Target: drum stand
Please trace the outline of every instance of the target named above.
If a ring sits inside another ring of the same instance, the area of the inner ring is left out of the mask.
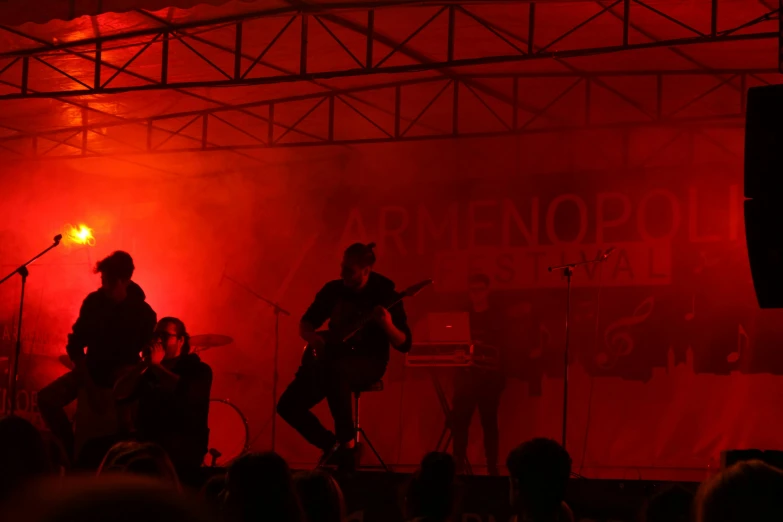
[[[290,312],[282,308],[275,302],[265,297],[260,295],[247,286],[234,279],[227,275],[223,276],[245,290],[259,300],[272,307],[275,318],[275,341],[273,365],[273,385],[271,419],[272,429],[271,440],[271,451],[275,451],[276,445],[277,392],[278,384],[279,334],[279,322],[280,314],[291,316]]]
[[[0,285],[18,273],[22,278],[21,292],[16,343],[12,368],[9,368],[8,395],[10,399],[10,404],[9,415],[14,416],[16,409],[16,393],[18,374],[19,358],[21,354],[22,324],[22,317],[24,305],[25,289],[27,278],[29,274],[27,266],[60,244],[63,235],[59,234],[53,238],[53,244],[44,250],[0,280]]]
[[[216,449],[215,448],[211,448],[208,452],[211,458],[209,467],[215,468],[217,465],[217,459],[221,457],[222,453]]]

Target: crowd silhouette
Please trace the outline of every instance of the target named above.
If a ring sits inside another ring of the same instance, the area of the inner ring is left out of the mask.
[[[274,452],[244,454],[225,470],[205,477],[199,488],[185,486],[165,450],[158,444],[146,442],[119,442],[105,454],[97,472],[72,469],[60,447],[26,420],[18,417],[0,418],[0,520],[27,522],[93,521],[146,522],[340,522],[346,518],[346,505],[339,482],[325,469],[293,472],[284,459]],[[735,464],[705,481],[696,494],[678,485],[660,490],[646,502],[639,514],[639,522],[752,522],[783,520],[783,472],[758,460]],[[572,466],[569,454],[556,441],[540,438],[519,444],[507,457],[509,505],[514,522],[574,522],[575,516],[565,499]],[[433,452],[425,455],[418,469],[405,483],[400,506],[387,506],[400,511],[405,522],[448,522],[458,520],[461,499],[468,485],[456,472],[455,460],[446,453]]]

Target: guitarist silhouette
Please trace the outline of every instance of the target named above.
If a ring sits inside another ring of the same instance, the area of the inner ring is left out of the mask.
[[[97,263],[94,271],[101,274],[101,288],[89,294],[82,303],[79,315],[68,338],[66,350],[73,369],[43,388],[38,394],[38,406],[42,417],[54,436],[60,441],[72,460],[86,467],[97,467],[106,451],[111,445],[119,427],[119,421],[112,396],[112,390],[116,379],[139,361],[139,354],[151,339],[156,321],[156,314],[147,302],[143,290],[131,278],[135,269],[131,256],[127,252],[117,251]],[[64,410],[67,405],[78,399],[82,406],[77,407],[76,434]],[[92,444],[86,445],[87,439],[93,439]]]
[[[300,321],[300,335],[308,344],[300,367],[294,379],[282,395],[277,406],[278,414],[310,443],[319,448],[327,455],[339,444],[336,456],[341,467],[351,469],[355,464],[351,394],[369,387],[383,377],[389,358],[389,345],[404,353],[411,349],[411,335],[401,298],[416,292],[397,293],[393,281],[371,270],[375,262],[374,244],[355,243],[345,250],[341,266],[341,278],[327,283],[318,293]],[[324,427],[310,410],[326,398],[334,423],[334,433]],[[316,330],[328,321],[327,331]]]

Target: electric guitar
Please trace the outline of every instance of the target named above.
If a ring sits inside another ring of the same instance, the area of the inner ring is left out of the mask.
[[[360,333],[372,320],[372,310],[360,315],[358,319],[344,327],[332,330],[324,330],[315,332],[324,339],[324,346],[315,353],[315,349],[309,343],[305,348],[302,358],[302,365],[311,364],[317,361],[340,359],[349,355],[355,350],[355,344]],[[423,289],[433,283],[433,279],[427,279],[411,286],[399,293],[393,301],[384,307],[389,310],[401,302],[404,298],[411,297],[417,294]]]
[[[131,405],[117,402],[114,389],[98,387],[93,381],[89,371],[85,367],[79,376],[79,385],[73,421],[75,448],[73,448],[74,454],[77,458],[86,445],[93,440],[116,436],[121,432],[128,429],[131,424],[130,418],[132,413]],[[58,358],[61,364],[72,371],[76,371],[76,367],[67,355],[63,355]],[[136,366],[128,365],[116,370],[114,380],[119,380],[119,376],[131,371]]]

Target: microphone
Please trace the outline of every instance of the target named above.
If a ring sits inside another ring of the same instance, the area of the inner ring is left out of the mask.
[[[601,257],[602,262],[603,261],[607,259],[613,252],[615,249],[615,247],[610,247],[605,251]]]

